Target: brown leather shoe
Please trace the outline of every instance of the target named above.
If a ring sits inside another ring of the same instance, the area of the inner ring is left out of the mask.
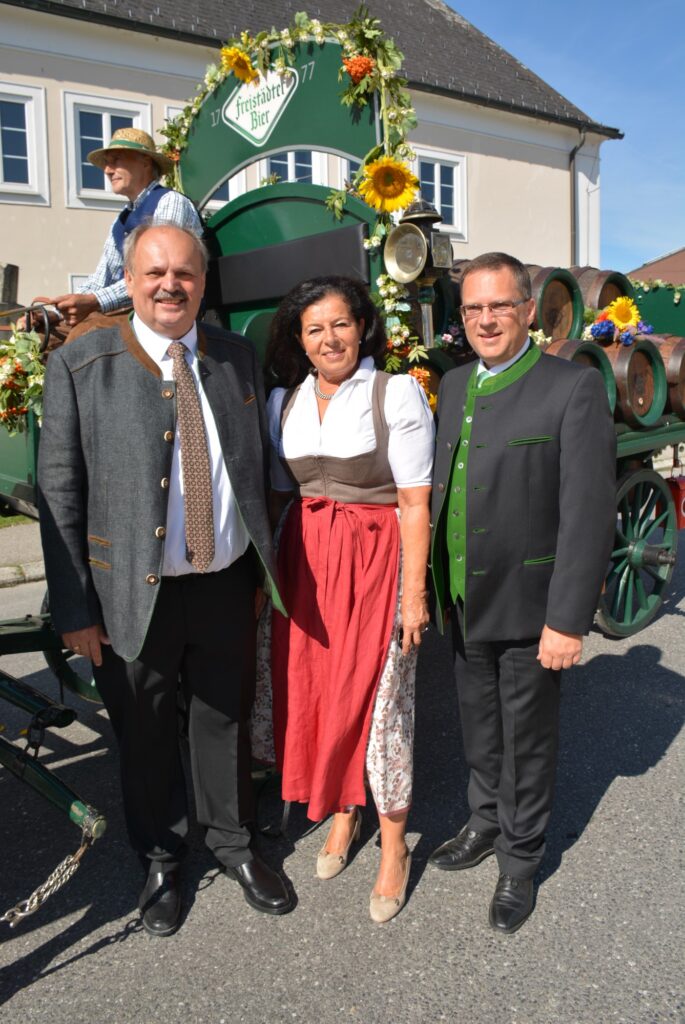
[[[461,830],[456,837],[446,842],[436,849],[429,857],[429,863],[442,870],[458,870],[465,869],[475,866],[487,857],[494,853],[494,837],[484,835],[470,828],[467,824]]]

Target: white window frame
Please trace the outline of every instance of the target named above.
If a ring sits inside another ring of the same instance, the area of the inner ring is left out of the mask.
[[[414,173],[420,179],[419,166],[421,160],[452,167],[453,171],[454,205],[454,222],[438,222],[435,229],[449,233],[453,241],[468,242],[467,209],[467,159],[465,155],[414,145],[415,157],[413,164]],[[439,198],[439,187],[435,187],[435,205],[440,213]]]
[[[45,93],[43,88],[0,81],[0,98],[12,102],[23,101],[25,110],[29,180],[27,184],[12,182],[4,183],[0,181],[0,203],[49,206],[50,200]]]
[[[294,179],[295,159],[294,155],[296,151],[303,151],[310,152],[312,157],[312,184],[323,185],[329,185],[328,178],[327,156],[325,152],[313,149],[308,146],[289,146],[287,150],[281,149],[269,154],[259,162],[259,169],[258,176],[260,182],[269,176],[268,162],[270,157],[282,152],[288,152],[289,182],[291,173],[293,177],[292,183],[296,183]]]
[[[79,273],[69,273],[68,278],[68,289],[70,294],[77,293],[80,287],[87,281],[90,276],[89,274]]]
[[[350,158],[338,157],[334,157],[336,171],[333,187],[340,189],[345,188],[345,182],[351,180],[352,176],[350,169]],[[362,159],[356,160],[361,166]]]
[[[63,91],[65,135],[66,142],[65,153],[66,204],[68,208],[86,208],[108,210],[121,208],[125,200],[111,192],[107,186],[106,190],[85,189],[80,187],[80,177],[79,173],[80,155],[78,144],[79,136],[77,122],[80,110],[89,110],[100,113],[129,116],[133,117],[134,127],[139,128],[151,134],[151,107],[150,103],[126,101],[99,94],[90,94]]]

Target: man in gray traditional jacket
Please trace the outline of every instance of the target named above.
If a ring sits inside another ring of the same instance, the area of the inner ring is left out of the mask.
[[[148,872],[140,903],[145,928],[153,935],[170,935],[178,926],[181,908],[176,874],[188,828],[185,788],[178,748],[176,696],[180,672],[190,688],[189,738],[197,814],[208,845],[255,909],[278,915],[292,908],[291,897],[281,879],[251,850],[249,748],[246,730],[254,685],[255,595],[260,581],[280,606],[265,498],[267,431],[261,375],[253,349],[242,337],[195,324],[204,289],[207,254],[194,232],[174,226],[141,225],[128,237],[125,248],[125,277],[135,313],[119,325],[98,329],[52,353],[48,363],[39,465],[41,526],[53,621],[68,648],[93,660],[95,680],[119,742],[124,805],[130,840]]]
[[[443,870],[468,869],[495,852],[501,873],[490,907],[490,923],[498,932],[514,932],[531,914],[534,904],[533,879],[545,850],[545,831],[551,810],[556,766],[560,675],[580,661],[583,635],[590,629],[612,544],[615,522],[615,431],[602,379],[598,371],[540,353],[527,334],[536,311],[527,270],[519,261],[503,253],[490,253],[473,260],[462,275],[461,308],[467,337],[480,361],[446,373],[440,385],[432,514],[433,524],[432,567],[441,629],[447,609],[452,610],[455,672],[465,753],[469,771],[468,798],[471,815],[461,831],[432,854],[430,863]]]

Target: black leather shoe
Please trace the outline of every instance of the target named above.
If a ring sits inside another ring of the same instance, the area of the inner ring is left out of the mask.
[[[534,907],[534,888],[532,879],[519,879],[506,874],[500,874],[494,895],[490,906],[489,921],[492,928],[500,932],[510,934],[516,931],[527,919],[532,914]]]
[[[138,905],[142,915],[143,926],[150,935],[163,937],[173,934],[178,928],[181,912],[181,903],[177,872],[173,870],[165,872],[151,870],[139,900]]]
[[[242,887],[246,901],[256,910],[271,914],[278,915],[286,913],[293,909],[294,903],[280,876],[263,862],[259,857],[253,855],[252,859],[238,866],[226,866],[225,871],[228,877],[235,879]]]
[[[494,837],[486,836],[470,828],[467,824],[461,830],[456,837],[446,842],[436,849],[429,857],[429,863],[442,870],[457,870],[470,868],[478,864],[487,857],[494,853]]]

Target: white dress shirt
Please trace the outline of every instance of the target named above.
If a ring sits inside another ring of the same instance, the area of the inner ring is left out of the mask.
[[[200,380],[197,353],[197,328],[195,323],[190,331],[179,340],[187,347],[186,357],[198,390],[207,437],[212,479],[215,555],[207,571],[215,572],[226,568],[246,551],[249,543],[249,536],[241,518],[227,472],[214,417]],[[185,517],[183,495],[182,456],[177,424],[174,442],[172,465],[169,480],[169,494],[162,575],[176,576],[198,571],[186,560]],[[172,339],[155,334],[135,313],[132,323],[138,341],[159,368],[164,380],[173,380],[173,362],[167,351]]]
[[[477,371],[477,378],[479,383],[506,370],[512,366],[520,359],[530,346],[531,342],[529,335],[520,349],[512,358],[505,362],[491,367],[486,367],[482,360],[479,360]]]
[[[354,375],[342,383],[328,403],[324,419],[320,422],[312,375],[307,375],[288,414],[282,438],[280,426],[285,388],[276,388],[271,394],[267,406],[271,444],[271,479],[274,490],[287,491],[293,490],[293,483],[278,457],[293,458],[309,455],[351,458],[374,450],[376,445],[371,401],[375,369],[372,358],[363,358]],[[388,458],[396,487],[430,486],[434,448],[434,422],[423,389],[412,376],[395,374],[388,382],[384,406],[384,412],[389,431]]]

